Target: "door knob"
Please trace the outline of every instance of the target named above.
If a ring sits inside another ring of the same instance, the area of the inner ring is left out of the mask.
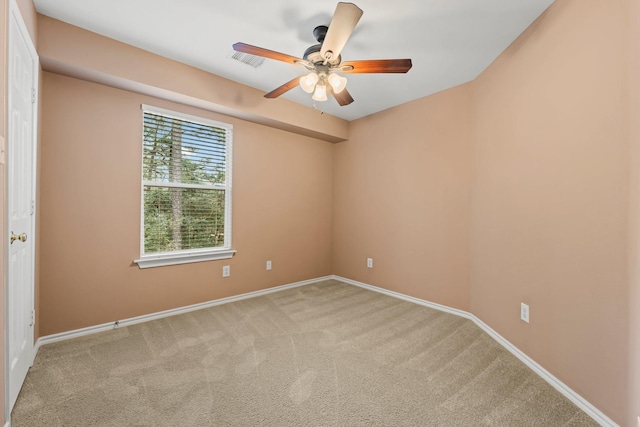
[[[11,245],[15,240],[19,240],[22,242],[26,242],[27,238],[26,232],[19,235],[15,235],[12,231],[10,237],[10,238]]]

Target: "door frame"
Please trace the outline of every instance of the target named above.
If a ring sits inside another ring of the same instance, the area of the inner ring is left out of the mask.
[[[4,151],[1,155],[5,170],[5,194],[7,194],[9,186],[9,158],[6,154],[11,148],[10,134],[7,130],[10,124],[11,105],[9,101],[9,88],[11,84],[9,80],[9,71],[13,39],[10,29],[12,19],[17,26],[18,33],[26,42],[30,55],[33,60],[33,95],[34,99],[32,103],[32,183],[33,213],[30,228],[32,239],[32,259],[30,268],[32,273],[31,306],[34,324],[32,330],[30,364],[33,364],[35,357],[35,324],[36,320],[35,305],[35,262],[37,238],[36,233],[37,225],[37,192],[38,122],[39,76],[39,57],[30,34],[20,12],[16,0],[9,0],[7,17],[6,36],[6,53],[7,77],[5,115],[5,142]],[[9,208],[7,200],[4,210],[4,232],[0,233],[4,236],[4,261],[6,268],[3,277],[5,291],[4,316],[4,426],[10,425],[11,409],[10,397],[9,336],[9,326],[11,322],[9,316],[7,292],[9,287],[8,279],[9,243],[7,231],[9,230]]]

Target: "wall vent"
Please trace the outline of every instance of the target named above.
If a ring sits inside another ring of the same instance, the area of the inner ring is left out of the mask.
[[[265,58],[254,55],[241,52],[233,51],[233,53],[229,56],[233,59],[250,66],[254,68],[259,68],[264,62]]]

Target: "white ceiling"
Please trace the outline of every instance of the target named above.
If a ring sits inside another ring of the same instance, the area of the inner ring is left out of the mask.
[[[315,108],[350,121],[473,80],[555,0],[354,0],[365,13],[342,52],[343,60],[411,58],[414,66],[407,74],[363,74],[349,75],[347,88],[356,101],[342,108],[333,99],[316,103]],[[300,0],[238,0],[224,1],[202,0],[34,0],[36,9],[40,13],[267,92],[306,72],[303,67],[268,59],[258,69],[232,59],[232,44],[240,41],[301,58],[306,48],[317,43],[311,31],[318,25],[329,25],[337,2],[333,0],[304,1]],[[314,106],[311,96],[298,87],[282,96],[305,106]]]

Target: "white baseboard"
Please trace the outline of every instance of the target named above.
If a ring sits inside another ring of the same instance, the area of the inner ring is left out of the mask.
[[[581,396],[528,356],[486,324],[474,315],[468,312],[456,309],[410,296],[349,279],[334,275],[330,278],[390,296],[469,319],[516,357],[587,414],[603,427],[620,427],[616,423]]]
[[[51,343],[79,337],[112,329],[185,313],[232,302],[265,295],[276,292],[332,279],[414,303],[465,318],[472,321],[506,349],[602,426],[607,427],[619,427],[616,423],[532,359],[474,315],[468,312],[374,286],[335,275],[331,275],[275,287],[211,301],[150,314],[56,334],[40,337],[34,347],[34,358],[41,346]],[[10,423],[6,422],[5,427],[10,427]]]
[[[432,308],[437,310],[442,311],[462,317],[470,319],[474,316],[465,311],[453,308],[421,299],[404,294],[374,286],[339,276],[334,276],[330,277],[335,280],[370,290],[407,301]]]
[[[331,279],[332,275],[293,283],[238,295],[205,302],[149,314],[102,324],[84,328],[41,337],[37,340],[34,346],[34,359],[40,347],[47,344],[92,334],[118,328],[185,313],[228,303],[261,296],[280,291],[315,283],[322,281]]]

